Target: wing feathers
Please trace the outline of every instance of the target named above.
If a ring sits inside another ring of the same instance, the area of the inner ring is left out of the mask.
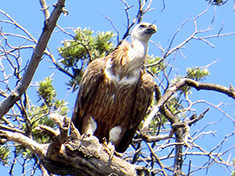
[[[122,140],[117,144],[116,149],[119,152],[124,152],[128,147],[131,142],[140,123],[143,119],[146,112],[151,102],[154,88],[154,83],[153,79],[151,75],[147,73],[143,73],[138,83],[136,88],[136,92],[135,103],[133,111],[132,116],[130,119],[130,125],[127,127],[129,127],[124,134]]]
[[[75,125],[79,130],[81,133],[82,128],[82,124],[84,116],[84,115],[86,112],[87,108],[92,101],[92,98],[96,92],[97,86],[99,83],[103,78],[104,74],[103,74],[105,66],[105,59],[103,58],[99,59],[97,59],[91,62],[88,66],[84,74],[80,84],[79,93],[75,104],[74,111],[72,116],[72,120]]]
[[[149,107],[150,104],[152,99],[152,95],[154,90],[154,83],[153,79],[151,75],[145,72],[141,77],[137,86],[135,104],[132,116],[132,120],[130,124],[130,128],[131,128],[137,124],[139,124],[143,119],[148,107]]]

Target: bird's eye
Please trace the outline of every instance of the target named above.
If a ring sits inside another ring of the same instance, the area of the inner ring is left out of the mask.
[[[140,29],[145,28],[146,28],[146,25],[143,25],[143,24],[139,26]]]

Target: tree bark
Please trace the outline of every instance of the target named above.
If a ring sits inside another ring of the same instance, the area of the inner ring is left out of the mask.
[[[94,136],[87,137],[81,136],[78,131],[73,125],[72,122],[70,125],[70,119],[59,115],[53,115],[52,119],[56,121],[58,128],[59,126],[60,131],[59,133],[53,129],[49,127],[42,126],[36,129],[41,131],[41,133],[46,134],[51,137],[52,142],[49,144],[40,144],[36,142],[30,138],[21,133],[4,130],[0,130],[0,143],[5,143],[11,141],[19,143],[29,149],[39,157],[44,166],[48,171],[49,173],[61,175],[95,176],[105,176],[109,175],[126,176],[136,176],[140,175],[142,176],[149,175],[148,170],[143,167],[137,166],[129,163],[117,156],[111,156],[108,149],[104,144],[100,144],[98,139]],[[71,131],[69,136],[67,136],[69,130]]]

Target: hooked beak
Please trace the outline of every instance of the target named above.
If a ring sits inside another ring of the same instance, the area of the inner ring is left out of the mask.
[[[153,34],[157,32],[157,26],[153,24],[149,25],[145,32],[147,34]]]
[[[156,25],[149,25],[145,32],[147,34],[153,34],[157,32],[157,28]]]

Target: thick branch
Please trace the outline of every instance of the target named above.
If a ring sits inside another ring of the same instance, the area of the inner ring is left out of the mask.
[[[40,144],[36,142],[30,138],[26,136],[21,133],[8,131],[2,130],[0,130],[0,141],[4,140],[4,142],[6,142],[11,141],[16,142],[23,145],[24,146],[28,148],[33,152],[38,155],[41,159],[45,159],[46,153],[46,149],[48,145],[46,144]]]
[[[174,171],[173,176],[181,176],[182,174],[183,157],[183,145],[179,145],[181,144],[175,146],[175,154],[174,167]],[[176,143],[183,143],[184,139],[183,141],[183,129],[181,128],[177,128],[174,133],[175,133],[176,141]]]
[[[21,80],[18,84],[16,88],[12,91],[12,93],[1,102],[0,107],[0,117],[1,117],[6,114],[15,103],[17,101],[21,98],[21,95],[25,92],[29,85],[37,68],[45,50],[48,42],[54,29],[56,25],[56,23],[61,13],[64,6],[65,0],[58,0],[57,4],[56,4],[55,8],[50,17],[45,24],[43,31],[40,37],[36,47],[34,51],[29,64]]]
[[[185,81],[185,85],[186,84],[189,86],[193,87],[198,90],[212,90],[218,92],[223,93],[232,98],[235,99],[235,91],[232,86],[231,88],[230,86],[230,88],[216,84],[208,83],[201,83],[190,79],[186,79]]]
[[[0,130],[0,143],[5,143],[11,141],[19,143],[24,146],[28,148],[38,156],[41,160],[46,169],[51,173],[55,174],[64,175],[94,176],[118,175],[119,176],[129,176],[148,175],[149,173],[145,168],[131,164],[123,160],[122,158],[114,156],[110,159],[110,154],[106,151],[108,150],[106,146],[102,144],[100,144],[98,139],[94,136],[86,137],[85,136],[81,137],[79,133],[72,123],[70,124],[70,119],[64,117],[57,114],[53,114],[52,118],[55,120],[60,132],[53,131],[53,130],[44,126],[40,130],[46,131],[49,130],[49,134],[52,138],[52,142],[49,144],[40,144],[36,142],[30,138],[21,133],[8,131],[4,130]],[[69,127],[70,125],[70,131],[71,131],[69,136],[67,136]]]

